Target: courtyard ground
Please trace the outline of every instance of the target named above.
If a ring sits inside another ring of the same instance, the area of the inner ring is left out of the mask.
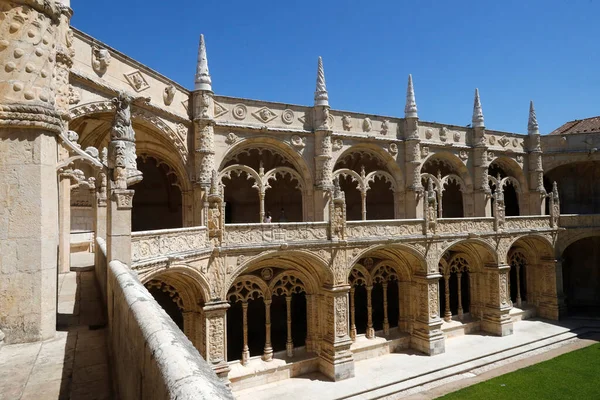
[[[112,398],[107,352],[106,331],[106,324],[93,270],[85,272],[71,272],[59,275],[58,280],[59,290],[58,301],[57,332],[54,338],[43,342],[8,345],[3,346],[0,350],[0,400],[43,400],[72,399],[100,400]]]
[[[500,400],[505,399],[523,398],[534,399],[596,399],[600,397],[600,380],[597,376],[600,372],[600,344],[596,343],[589,346],[557,357],[477,384],[449,394],[439,398],[444,400],[465,399],[482,399],[491,398]]]

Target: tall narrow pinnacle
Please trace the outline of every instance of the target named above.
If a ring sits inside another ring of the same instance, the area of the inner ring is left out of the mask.
[[[201,90],[212,91],[211,78],[209,73],[207,57],[206,52],[206,47],[203,35],[201,33],[199,44],[197,66],[195,80],[195,90]]]
[[[534,107],[533,101],[530,101],[529,115],[528,124],[528,134],[531,135],[538,135],[539,133],[539,127],[536,114]]]
[[[473,110],[472,123],[472,127],[475,128],[481,128],[485,126],[484,123],[484,118],[481,103],[478,89],[476,88],[475,90],[475,94]]]
[[[314,99],[314,106],[329,106],[328,99],[328,93],[326,87],[324,71],[322,60],[322,57],[319,56],[318,61],[318,65],[316,85],[316,89]]]
[[[406,97],[405,114],[405,118],[418,118],[417,109],[413,84],[412,77],[409,73],[408,80],[408,84]]]

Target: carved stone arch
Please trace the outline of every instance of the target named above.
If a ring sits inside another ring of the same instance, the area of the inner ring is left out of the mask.
[[[185,165],[179,157],[174,157],[173,153],[163,147],[155,145],[152,143],[139,142],[141,143],[136,143],[137,146],[136,151],[139,157],[145,156],[154,158],[163,163],[167,164],[176,174],[182,192],[191,191],[192,187],[191,181]]]
[[[186,264],[177,264],[168,268],[164,267],[153,270],[146,274],[140,274],[140,280],[142,284],[144,284],[152,280],[165,280],[165,282],[176,282],[173,286],[177,288],[183,284],[187,287],[189,293],[195,293],[191,298],[196,297],[195,305],[199,306],[199,300],[208,301],[210,298],[209,284],[205,276],[195,268]]]
[[[227,167],[220,171],[218,176],[221,183],[224,178],[231,178],[231,174],[235,173],[239,176],[243,172],[247,174],[247,179],[254,179],[254,184],[252,187],[256,189],[260,192],[264,190],[262,180],[259,174],[255,170],[250,167],[243,165],[238,164],[234,164]]]
[[[469,192],[472,191],[473,186],[473,182],[469,171],[467,167],[460,158],[456,155],[447,151],[441,151],[439,152],[431,153],[422,161],[420,168],[420,172],[422,169],[428,162],[439,160],[441,162],[445,162],[455,170],[461,178]]]
[[[448,263],[448,267],[450,272],[472,272],[474,268],[474,264],[472,258],[467,253],[461,252],[456,254],[451,257]]]
[[[157,131],[164,137],[166,142],[172,145],[174,150],[179,156],[183,164],[187,165],[188,153],[186,139],[177,134],[174,130],[159,117],[146,110],[133,106],[131,113],[132,122],[137,122],[143,124],[148,130]],[[105,114],[110,128],[110,124],[114,107],[111,100],[103,100],[79,105],[70,110],[69,115],[72,121],[79,118],[86,117],[96,114]],[[97,144],[88,144],[98,148],[102,141],[103,137],[100,137]],[[109,133],[109,129],[105,132]]]
[[[285,270],[280,272],[274,277],[271,280],[269,284],[269,290],[272,296],[281,294],[290,295],[294,293],[305,293],[310,294],[306,287],[304,282],[308,282],[306,275],[296,270]]]
[[[397,162],[391,154],[378,145],[366,143],[359,144],[356,144],[350,147],[343,152],[334,160],[332,160],[334,166],[341,160],[350,154],[356,152],[360,152],[369,153],[381,160],[383,164],[388,170],[387,172],[392,176],[395,183],[395,188],[404,188],[404,180],[403,173]]]
[[[262,181],[266,191],[269,187],[270,189],[269,182],[271,180],[277,180],[277,176],[285,177],[286,175],[290,176],[292,180],[294,179],[298,181],[298,185],[297,187],[300,191],[304,191],[305,189],[304,185],[304,181],[301,175],[296,171],[288,167],[277,167],[272,169],[265,174]]]
[[[423,249],[407,244],[384,245],[378,244],[379,245],[374,245],[362,250],[356,255],[349,260],[349,265],[356,265],[361,259],[378,252],[388,250],[393,250],[399,252],[405,252],[417,260],[420,266],[419,271],[414,271],[411,269],[400,274],[404,277],[408,273],[407,279],[410,280],[410,276],[415,273],[421,271],[427,271],[427,264],[425,260],[426,255],[423,253]],[[407,262],[408,265],[414,265],[410,262]],[[394,256],[398,256],[395,253]]]
[[[471,239],[465,239],[456,241],[444,249],[439,258],[443,257],[446,252],[450,251],[467,254],[466,255],[471,266],[470,272],[479,271],[486,263],[497,264],[499,260],[497,251],[491,243],[483,239],[475,238]]]
[[[439,261],[439,272],[443,275],[445,276],[449,274],[450,273],[449,268],[449,264],[447,260],[443,258],[442,257]]]
[[[555,247],[547,238],[541,235],[533,234],[522,236],[511,238],[509,244],[509,249],[506,254],[506,259],[501,261],[509,265],[509,257],[512,249],[517,246],[524,248],[527,253],[527,258],[533,262],[539,262],[541,258],[553,258],[556,252]]]
[[[228,301],[233,302],[241,301],[246,302],[251,299],[263,298],[267,300],[271,299],[271,295],[268,285],[261,279],[253,275],[241,275],[236,278],[228,288],[226,297]]]
[[[345,177],[349,177],[352,181],[357,183],[356,189],[363,193],[366,192],[366,183],[360,175],[356,172],[347,168],[343,168],[335,171],[334,170],[333,177],[334,178],[338,176]]]
[[[306,160],[288,144],[280,140],[266,136],[254,136],[251,138],[241,138],[235,145],[231,147],[223,157],[220,163],[219,170],[223,169],[224,165],[231,160],[233,156],[242,151],[247,149],[258,148],[264,148],[280,155],[291,163],[302,178],[302,183],[305,188],[313,188],[313,180],[311,170],[308,166]]]
[[[234,280],[239,276],[249,271],[255,270],[262,267],[276,266],[293,270],[300,271],[305,277],[307,281],[303,281],[311,293],[316,293],[323,284],[333,282],[333,274],[326,261],[321,257],[309,251],[303,250],[273,250],[263,252],[239,264],[233,272],[228,276],[226,287],[229,287]]]
[[[348,274],[348,281],[351,286],[360,285],[369,286],[373,286],[373,281],[370,273],[365,267],[360,264],[355,264],[351,269]]]
[[[369,183],[374,181],[378,177],[382,178],[385,182],[389,183],[392,191],[397,193],[398,189],[396,185],[396,181],[393,176],[389,173],[381,170],[376,170],[378,171],[373,171],[366,175],[364,182],[366,190],[368,191],[370,187],[369,188]]]
[[[597,229],[589,229],[581,231],[575,231],[567,230],[566,232],[562,232],[558,237],[556,245],[556,249],[555,253],[557,258],[561,258],[565,250],[572,244],[582,239],[593,237],[600,237],[600,231]]]
[[[460,191],[464,194],[468,193],[468,189],[465,183],[462,178],[458,175],[454,174],[451,174],[444,176],[441,183],[443,188],[447,183],[451,182],[455,182],[459,187]]]
[[[372,278],[374,283],[386,281],[387,282],[394,280],[400,281],[400,277],[398,273],[394,264],[388,260],[381,260],[373,267]]]
[[[527,182],[524,171],[518,162],[514,159],[504,155],[495,158],[490,162],[490,166],[495,164],[502,168],[507,175],[516,179],[518,183],[521,188],[528,188]]]

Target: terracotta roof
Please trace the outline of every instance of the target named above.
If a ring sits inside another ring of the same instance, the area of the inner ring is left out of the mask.
[[[550,135],[559,135],[575,133],[583,133],[600,132],[600,116],[593,117],[580,120],[571,121],[564,124],[550,133]]]

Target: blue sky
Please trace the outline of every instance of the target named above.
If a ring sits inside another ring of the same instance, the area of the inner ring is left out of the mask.
[[[436,1],[430,0],[396,1],[242,1],[188,0],[167,2],[155,0],[105,0],[101,2],[72,0],[74,26],[189,88],[193,87],[199,33],[204,33],[207,43],[209,65],[215,94],[307,105],[312,105],[315,84],[317,57],[323,56],[330,105],[335,109],[403,117],[407,75],[413,74],[420,119],[458,125],[470,124],[474,89],[479,87],[487,129],[526,133],[529,99],[534,100],[542,133],[548,133],[566,121],[600,115],[600,37],[597,29],[600,6],[599,0],[570,0]]]

